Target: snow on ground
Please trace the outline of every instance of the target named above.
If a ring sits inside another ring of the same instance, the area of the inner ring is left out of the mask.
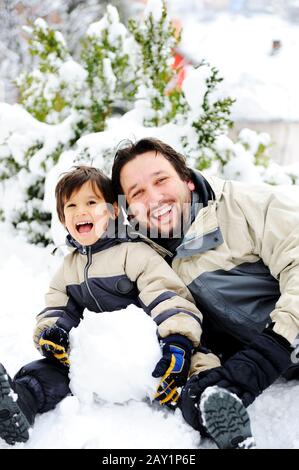
[[[189,15],[182,19],[183,30],[181,47],[185,54],[197,63],[204,59],[212,65],[217,67],[224,78],[222,84],[223,92],[227,95],[238,99],[232,109],[232,120],[257,120],[268,121],[275,120],[298,121],[299,117],[299,96],[298,89],[299,71],[298,62],[299,40],[299,29],[298,24],[288,22],[274,15],[256,15],[250,18],[239,15],[222,14],[212,21],[201,21],[197,18]],[[282,47],[271,55],[272,41],[280,41]]]
[[[185,423],[179,410],[174,413],[153,404],[148,397],[153,387],[152,378],[141,372],[142,360],[148,373],[159,356],[152,321],[135,307],[126,312],[117,312],[104,315],[96,321],[95,314],[86,312],[86,320],[72,336],[74,369],[72,378],[73,388],[78,394],[64,399],[53,411],[37,416],[29,441],[25,444],[17,444],[15,448],[62,448],[135,449],[139,448],[154,449],[215,448],[209,439],[200,441],[199,434]],[[41,248],[27,244],[4,225],[0,224],[1,241],[0,248],[0,278],[2,305],[0,316],[0,359],[12,376],[24,364],[40,357],[32,342],[32,332],[35,322],[35,316],[43,307],[43,296],[50,278],[61,262],[61,258],[50,256],[51,248]],[[299,430],[298,426],[299,406],[298,398],[299,382],[286,382],[281,380],[264,392],[249,409],[256,440],[259,448],[299,448]],[[91,338],[98,333],[109,349],[109,355]],[[138,312],[140,317],[137,322],[138,331],[145,340],[138,338],[132,328]],[[89,380],[87,372],[93,373],[98,366],[99,377]],[[97,394],[97,400],[90,401],[91,386]],[[99,357],[97,366],[96,355],[106,353],[103,363]],[[113,338],[109,345],[109,338],[112,334],[118,344],[113,349]],[[141,349],[141,344],[145,349],[135,358],[133,352]],[[103,401],[110,394],[112,398],[118,403]],[[0,440],[0,449],[9,447],[4,441]],[[106,382],[101,394],[100,377]],[[106,371],[111,357],[110,371]],[[90,360],[87,352],[90,343]],[[121,313],[127,317],[120,320]],[[84,385],[80,384],[81,379],[86,381]],[[125,379],[130,373],[130,380]],[[126,401],[131,396],[132,400]]]

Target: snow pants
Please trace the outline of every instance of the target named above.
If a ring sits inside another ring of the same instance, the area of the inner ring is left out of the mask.
[[[36,414],[46,412],[52,409],[64,398],[71,393],[69,386],[68,368],[60,363],[55,359],[44,358],[32,362],[24,366],[18,371],[13,380],[13,387],[19,397],[18,401],[30,423],[33,424]]]

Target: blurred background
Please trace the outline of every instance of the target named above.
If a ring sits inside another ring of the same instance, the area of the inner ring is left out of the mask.
[[[297,137],[299,130],[299,93],[298,89],[299,77],[299,0],[167,0],[167,6],[174,23],[178,29],[182,29],[182,39],[178,52],[179,60],[195,65],[204,59],[218,68],[224,80],[223,85],[227,94],[237,100],[232,109],[232,118],[235,122],[235,126],[231,133],[232,137],[238,134],[239,130],[247,126],[254,130],[270,132],[275,144],[272,150],[272,156],[278,163],[287,164],[298,160],[298,150]],[[108,3],[117,7],[122,21],[126,24],[129,17],[141,18],[146,4],[146,0],[113,0],[109,2],[101,0],[53,0],[49,1],[35,0],[0,0],[0,101],[11,103],[18,102],[18,93],[13,81],[22,70],[31,70],[34,58],[28,54],[28,46],[22,26],[30,23],[38,17],[44,18],[50,25],[63,33],[74,59],[80,56],[80,39],[85,33],[88,26],[102,16]]]

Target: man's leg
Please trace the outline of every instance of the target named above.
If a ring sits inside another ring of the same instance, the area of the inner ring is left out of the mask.
[[[198,393],[194,389],[194,382],[196,383],[197,377],[204,376],[206,372],[203,372],[190,378],[182,391],[179,403],[179,406],[187,423],[200,432],[203,437],[208,437],[214,440],[217,446],[222,449],[243,448],[252,448],[255,444],[251,432],[249,415],[244,405],[235,393],[219,386],[208,386]]]
[[[249,416],[245,407],[242,402],[238,397],[227,390],[216,386],[209,387],[202,393],[199,405],[199,418],[209,437],[212,438],[220,449],[248,449],[255,446],[255,442],[252,436]]]
[[[22,367],[13,380],[8,375],[4,367],[0,364],[0,437],[10,444],[17,442],[24,442],[29,439],[28,429],[34,422],[36,414],[45,412],[52,409],[66,396],[70,393],[68,373],[68,368],[57,361],[45,358],[40,360],[34,361]]]

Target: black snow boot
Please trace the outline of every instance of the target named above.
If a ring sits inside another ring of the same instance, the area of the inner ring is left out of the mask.
[[[21,389],[19,386],[17,391],[11,379],[8,375],[3,365],[0,363],[0,437],[6,441],[7,443],[12,445],[18,442],[26,442],[29,438],[29,434],[28,430],[30,426],[29,420],[27,418],[25,412],[26,405],[25,407],[26,391],[21,398]],[[22,408],[22,401],[24,405]]]
[[[199,406],[202,425],[206,429],[207,433],[215,442],[219,449],[247,449],[255,447],[255,442],[252,436],[249,416],[245,407],[240,399],[234,394],[223,388],[216,386],[209,387],[202,393]]]

